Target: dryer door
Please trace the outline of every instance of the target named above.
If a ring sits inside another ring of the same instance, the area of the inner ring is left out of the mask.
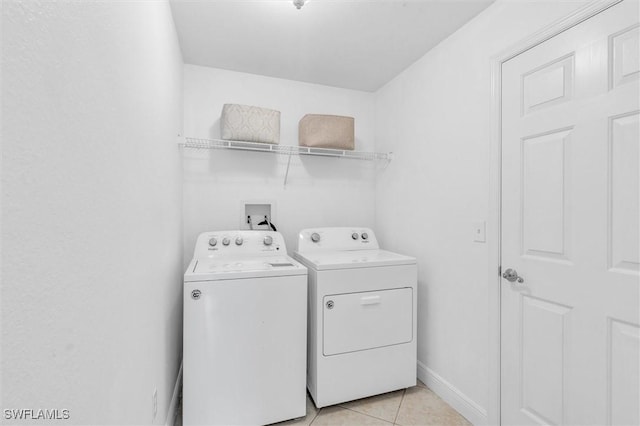
[[[407,343],[412,340],[413,332],[412,326],[413,310],[413,289],[408,287],[388,290],[329,295],[325,296],[323,300],[323,354],[327,356],[376,348],[380,347]]]

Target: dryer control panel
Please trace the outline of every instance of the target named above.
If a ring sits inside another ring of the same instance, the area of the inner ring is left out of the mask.
[[[326,227],[322,228],[311,228],[302,230],[299,234],[297,251],[302,253],[319,250],[334,250],[338,251],[347,250],[370,250],[379,249],[379,245],[374,233],[370,228],[356,227]]]
[[[246,231],[234,230],[232,231],[216,231],[206,232],[199,235],[195,247],[194,254],[194,258],[205,258],[219,256],[233,255],[266,254],[271,255],[281,253],[286,255],[286,248],[283,236],[279,232],[269,231]]]

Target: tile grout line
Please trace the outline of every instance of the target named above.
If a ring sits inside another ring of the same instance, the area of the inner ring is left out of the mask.
[[[392,421],[379,417],[359,411],[355,409],[350,408],[344,405],[343,404],[347,404],[353,401],[348,401],[342,404],[339,404],[335,405],[337,406],[359,414],[361,414],[393,424],[394,422],[395,424],[395,417],[396,419],[399,411],[399,408],[403,398],[406,391],[406,387],[405,389],[402,389],[402,395],[400,403],[396,412],[396,417],[395,415],[394,421]],[[395,391],[389,392],[387,394],[393,393],[399,391],[399,390]],[[378,395],[374,395],[374,397],[377,396],[383,395],[385,394],[382,394]],[[365,398],[363,399],[367,399],[369,398]]]
[[[316,419],[320,413],[321,411],[324,407],[322,408],[317,409],[315,415],[309,424],[309,426],[311,426]],[[314,405],[315,407],[315,402]]]
[[[339,408],[340,408],[351,411],[358,414],[362,415],[379,420],[383,421],[390,424],[394,424],[388,420],[361,412],[345,407],[339,406]]]
[[[393,423],[394,425],[396,424],[399,413],[402,406],[407,389],[405,388],[403,392],[401,400],[396,413]]]

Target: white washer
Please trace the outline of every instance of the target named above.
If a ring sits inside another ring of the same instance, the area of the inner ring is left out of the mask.
[[[299,235],[298,250],[293,256],[309,268],[308,347],[307,386],[318,408],[405,388],[416,385],[416,317],[417,268],[415,258],[381,250],[372,230],[367,228],[316,228],[302,230]]]
[[[183,424],[191,425],[262,425],[306,416],[306,337],[307,269],[287,255],[284,239],[280,233],[268,231],[228,231],[203,233],[198,237],[193,258],[184,276],[183,391]]]

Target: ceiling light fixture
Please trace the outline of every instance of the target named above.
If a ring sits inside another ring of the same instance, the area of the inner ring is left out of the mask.
[[[293,0],[293,4],[299,11],[305,3],[305,0]]]

